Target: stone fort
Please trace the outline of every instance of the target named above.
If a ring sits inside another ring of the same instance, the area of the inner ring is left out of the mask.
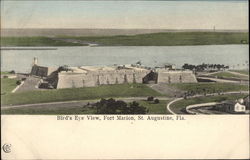
[[[153,68],[144,67],[140,65],[125,65],[103,66],[105,67],[97,66],[88,66],[74,67],[62,66],[57,68],[53,67],[46,67],[37,65],[37,59],[35,59],[32,67],[31,74],[35,76],[43,77],[44,81],[43,83],[47,83],[57,89],[64,88],[69,88],[90,87],[102,85],[114,84],[135,83],[170,83],[196,83],[197,81],[195,76],[192,71],[180,70],[171,70],[168,68],[157,68],[151,69]]]

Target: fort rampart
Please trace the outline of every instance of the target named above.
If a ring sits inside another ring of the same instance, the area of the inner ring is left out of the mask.
[[[89,87],[101,85],[112,84],[134,83],[140,83],[144,82],[141,80],[151,71],[145,70],[137,70],[139,71],[123,69],[122,70],[108,71],[102,71],[82,73],[77,73],[71,72],[73,73],[67,72],[59,73],[58,76],[58,81],[57,88],[68,88]]]
[[[157,83],[196,83],[197,81],[197,80],[195,76],[192,71],[159,71],[158,74],[158,78]]]
[[[123,66],[101,67],[94,66],[72,67],[65,67],[62,69],[57,68],[57,69],[50,67],[44,67],[36,65],[33,65],[31,72],[31,75],[34,75],[42,77],[47,77],[47,81],[56,88],[71,88],[88,87],[92,87],[102,85],[114,84],[135,83],[193,83],[197,82],[196,78],[192,71],[177,70],[157,69],[152,70],[145,67],[135,66]]]

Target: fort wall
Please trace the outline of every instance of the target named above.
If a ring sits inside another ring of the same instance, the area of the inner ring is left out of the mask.
[[[41,77],[46,77],[48,76],[53,72],[57,70],[57,68],[51,67],[46,67],[35,65],[33,65],[31,71],[31,75],[33,75]]]
[[[66,72],[58,73],[58,79],[57,88],[71,88],[88,87],[92,87],[101,85],[114,84],[135,83],[143,83],[143,78],[147,76],[150,72],[150,71],[141,70],[137,71],[133,70],[117,70],[113,71],[106,71],[92,72],[82,73]],[[196,83],[197,81],[195,75],[190,71],[164,71],[162,72],[158,72],[157,84],[158,83]]]
[[[32,75],[44,77],[48,75],[47,72],[48,74],[48,67],[44,67],[36,65],[34,65],[32,66],[31,75]]]
[[[35,64],[32,68],[31,75],[39,76],[42,77],[46,77],[48,83],[55,88],[71,88],[88,87],[92,87],[102,85],[114,84],[135,83],[196,83],[197,81],[195,76],[192,71],[172,70],[163,69],[151,70],[145,68],[124,66],[120,67],[98,67],[94,66],[74,67],[70,67],[60,71],[56,68],[39,66]]]
[[[100,85],[113,84],[136,83],[143,83],[143,77],[144,77],[151,71],[143,70],[130,70],[124,69],[124,70],[104,71],[90,72],[84,73],[64,72],[58,73],[58,79],[57,88],[72,88],[87,87],[91,87]]]
[[[157,83],[197,83],[197,80],[195,76],[192,72],[193,71],[159,71],[158,74],[158,78]]]

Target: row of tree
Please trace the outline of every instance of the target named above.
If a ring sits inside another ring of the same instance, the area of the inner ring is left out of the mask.
[[[199,65],[194,65],[186,63],[182,66],[182,69],[185,69],[197,71],[213,70],[225,70],[229,69],[229,66],[222,64],[207,64],[203,63]]]
[[[131,103],[127,104],[126,102],[119,100],[116,101],[115,99],[111,98],[109,99],[102,99],[98,102],[96,104],[97,114],[144,114],[148,113],[148,109],[142,106],[140,106],[140,104],[134,101]]]

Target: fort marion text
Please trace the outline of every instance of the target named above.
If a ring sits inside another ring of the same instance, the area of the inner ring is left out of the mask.
[[[174,116],[172,115],[167,116],[159,115],[94,115],[96,116],[90,115],[58,115],[57,118],[57,120],[74,121],[145,121],[143,120],[150,121],[167,121],[182,120],[186,120],[186,117],[179,115]]]

